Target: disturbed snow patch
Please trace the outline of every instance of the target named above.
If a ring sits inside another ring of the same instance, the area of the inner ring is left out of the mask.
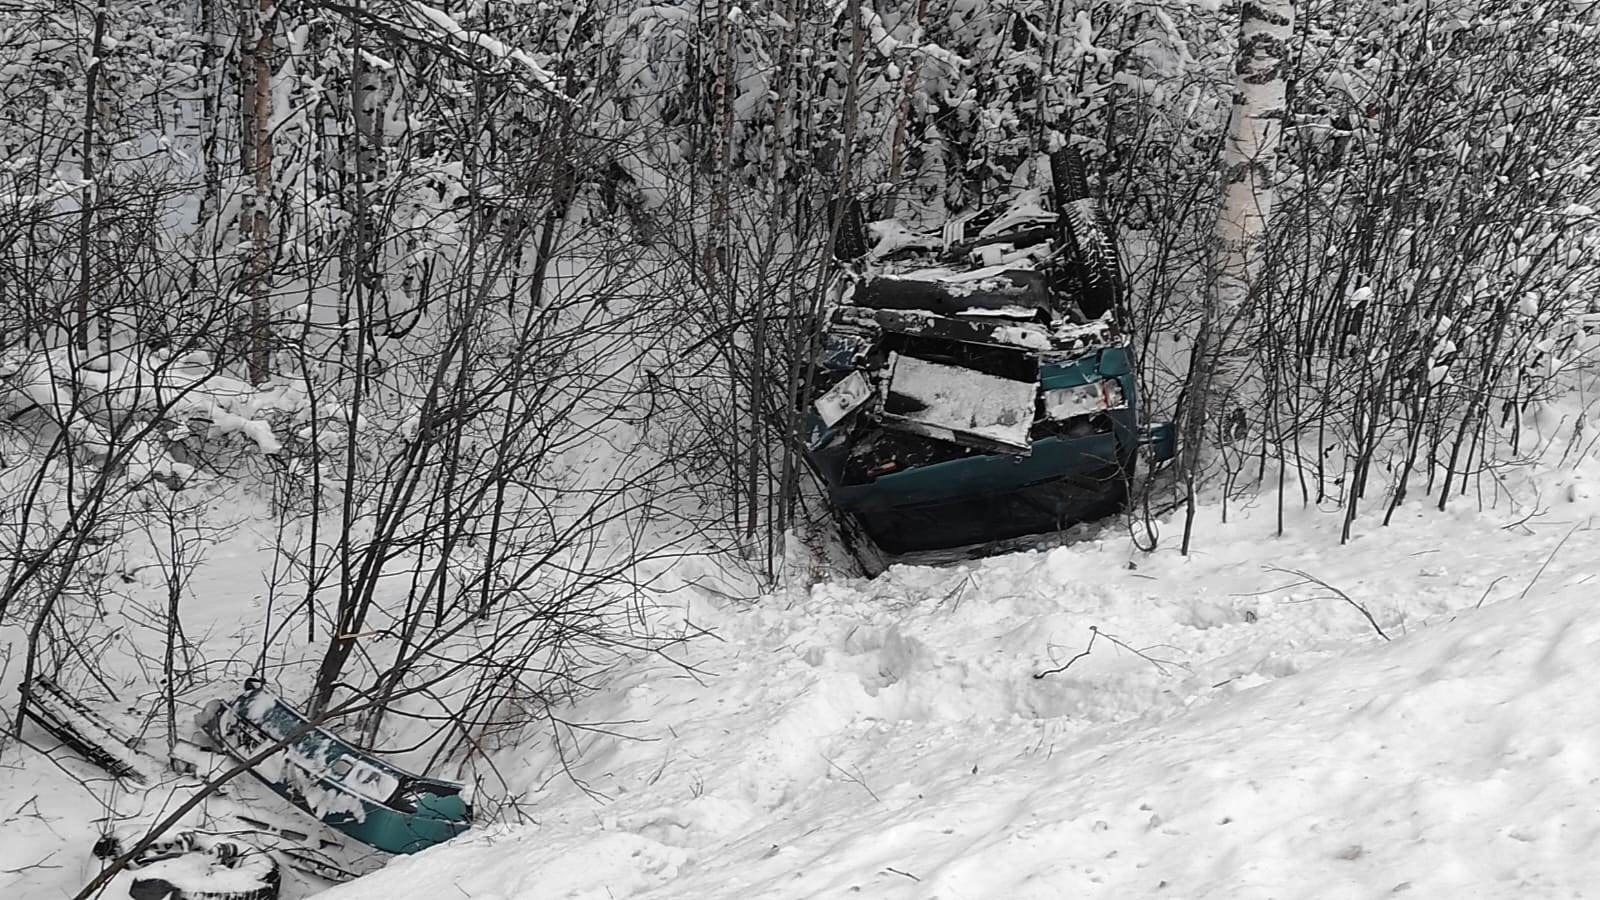
[[[336,900],[467,895],[506,897],[804,897],[833,894],[922,897],[1330,896],[1392,893],[1521,897],[1598,883],[1600,812],[1582,799],[1600,776],[1600,703],[1587,688],[1584,664],[1600,651],[1600,623],[1574,573],[1553,562],[1527,598],[1508,582],[1473,609],[1495,576],[1537,570],[1566,528],[1514,535],[1473,514],[1416,513],[1378,539],[1336,546],[1337,521],[1308,513],[1290,521],[1291,538],[1272,539],[1267,525],[1204,523],[1231,537],[1190,558],[1137,554],[1110,538],[946,568],[896,567],[875,581],[837,580],[743,604],[697,599],[688,614],[724,639],[699,645],[705,684],[658,666],[638,669],[585,710],[593,720],[640,722],[642,741],[598,740],[576,771],[609,799],[596,803],[559,779],[550,755],[536,752],[521,776],[540,822],[464,838],[329,894]],[[1395,641],[1386,644],[1356,610],[1318,587],[1267,567],[1308,571],[1363,604]],[[1567,560],[1595,558],[1595,532],[1576,531],[1560,555]]]

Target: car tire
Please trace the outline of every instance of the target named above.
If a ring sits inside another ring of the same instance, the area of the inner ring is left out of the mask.
[[[230,840],[218,840],[191,832],[183,832],[174,840],[159,843],[139,855],[128,867],[135,872],[127,894],[133,900],[277,900],[281,887],[281,872],[275,859],[261,849]],[[179,857],[197,857],[204,867],[227,870],[227,875],[186,875],[182,887],[156,874],[140,875],[139,869]],[[240,881],[255,881],[254,887],[240,887]],[[208,889],[207,881],[216,881],[220,889]]]
[[[1100,206],[1090,192],[1083,158],[1075,148],[1065,147],[1051,154],[1052,193],[1057,212],[1063,245],[1069,249],[1082,312],[1089,320],[1098,319],[1108,311],[1121,312],[1122,302],[1121,260],[1111,230]]]
[[[867,256],[871,249],[867,232],[865,217],[860,200],[853,197],[843,202],[832,250],[834,257],[841,262],[853,262]]]

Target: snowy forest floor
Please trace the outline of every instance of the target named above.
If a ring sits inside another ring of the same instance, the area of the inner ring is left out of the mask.
[[[1589,672],[1600,646],[1593,502],[1583,484],[1549,472],[1545,510],[1404,507],[1389,529],[1369,525],[1348,545],[1338,546],[1339,516],[1311,511],[1291,515],[1280,538],[1272,511],[1202,509],[1199,550],[1185,559],[1170,545],[1143,555],[1115,528],[1073,545],[942,568],[898,567],[871,581],[832,577],[746,603],[687,587],[682,615],[717,634],[687,648],[699,679],[657,663],[628,671],[584,705],[580,715],[629,737],[594,736],[574,770],[598,800],[564,780],[548,756],[525,759],[527,784],[546,784],[531,825],[486,829],[325,895],[331,900],[683,897],[1162,897],[1577,896],[1600,881],[1600,703]],[[1368,609],[1389,641],[1335,591],[1279,569],[1301,571]]]
[[[788,587],[748,600],[754,588],[702,558],[679,564],[666,612],[711,633],[673,652],[692,672],[656,658],[624,667],[569,717],[595,724],[567,774],[547,738],[497,757],[533,824],[492,825],[323,895],[332,900],[678,897],[1159,897],[1578,896],[1600,881],[1600,703],[1590,670],[1600,650],[1595,471],[1526,474],[1482,510],[1468,496],[1441,513],[1425,502],[1404,505],[1389,528],[1363,518],[1351,543],[1339,546],[1340,513],[1292,512],[1278,538],[1275,509],[1201,507],[1195,553],[1178,555],[1175,516],[1155,553],[1139,552],[1117,524],[1067,546],[942,567],[899,566],[868,582],[795,562]],[[53,759],[15,744],[0,759],[0,896],[70,897],[93,871],[94,803],[77,781],[92,770],[62,750]],[[203,583],[218,623],[241,621],[252,556],[213,556]]]

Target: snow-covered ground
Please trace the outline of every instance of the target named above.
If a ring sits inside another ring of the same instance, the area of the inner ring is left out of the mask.
[[[1413,503],[1386,529],[1364,519],[1352,543],[1338,546],[1339,516],[1310,510],[1291,515],[1280,538],[1271,511],[1201,511],[1199,550],[1187,559],[1167,547],[1145,555],[1114,529],[1076,544],[944,568],[898,566],[872,582],[831,577],[755,599],[736,599],[717,571],[682,571],[681,616],[716,633],[681,651],[693,673],[654,660],[627,671],[573,714],[627,738],[595,733],[572,768],[593,797],[576,788],[547,746],[513,759],[535,823],[485,828],[327,893],[328,900],[866,896],[871,897],[1572,897],[1600,886],[1600,695],[1592,684],[1600,647],[1596,506],[1581,484],[1546,483],[1545,506],[1478,510],[1468,498],[1443,513]],[[1386,641],[1353,603],[1369,610]]]
[[[669,651],[622,666],[565,717],[591,726],[565,761],[538,727],[525,745],[496,752],[494,766],[528,822],[491,825],[322,895],[330,900],[818,897],[1537,897],[1584,896],[1600,883],[1600,696],[1591,673],[1600,652],[1600,463],[1559,470],[1503,470],[1441,512],[1416,495],[1385,529],[1369,511],[1341,547],[1341,512],[1291,511],[1279,537],[1275,509],[1201,506],[1194,554],[1177,554],[1177,517],[1163,521],[1160,549],[1146,554],[1114,523],[1063,546],[948,566],[897,566],[872,581],[845,577],[817,560],[791,560],[783,588],[763,595],[721,561],[687,557],[659,578],[661,631],[705,634]],[[30,747],[11,743],[0,756],[0,897],[71,897],[97,870],[89,848],[113,808],[125,829],[156,818],[178,796],[164,786],[136,795],[30,729]],[[185,625],[214,648],[248,646],[263,617],[270,528],[246,525],[210,553],[190,588],[200,601]],[[135,572],[122,615],[163,589],[156,572]],[[218,655],[208,670],[227,678],[249,662]],[[0,665],[3,696],[13,696],[17,665]],[[291,878],[284,897],[299,900],[313,884]],[[138,680],[126,659],[107,670]]]

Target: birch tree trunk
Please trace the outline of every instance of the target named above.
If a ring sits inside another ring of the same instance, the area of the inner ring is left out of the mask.
[[[216,17],[217,12],[214,0],[201,0],[199,29],[202,36],[198,93],[201,103],[202,163],[204,170],[204,189],[199,203],[197,225],[203,226],[214,218],[220,207],[221,186],[218,148],[222,123],[222,100],[221,93],[227,80],[219,71],[219,42]],[[197,263],[190,269],[190,289],[198,289],[200,269]]]
[[[1224,148],[1222,202],[1213,235],[1213,254],[1200,333],[1195,344],[1186,391],[1183,470],[1192,474],[1212,418],[1225,415],[1223,442],[1239,437],[1242,389],[1249,376],[1251,307],[1264,281],[1263,259],[1272,204],[1277,155],[1284,122],[1285,82],[1284,62],[1293,23],[1293,0],[1246,0],[1241,4],[1239,45],[1235,57],[1235,89]]]

